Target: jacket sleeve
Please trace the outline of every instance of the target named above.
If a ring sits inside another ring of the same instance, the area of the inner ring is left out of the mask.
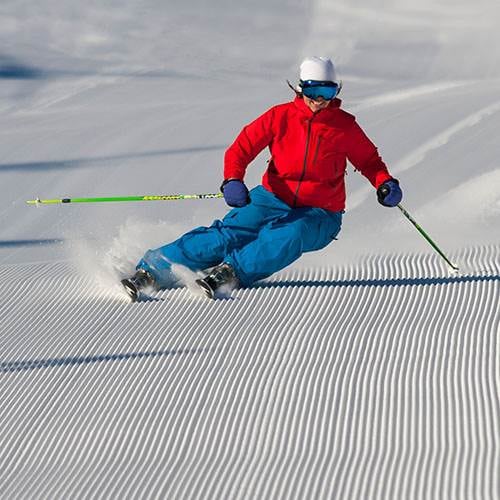
[[[347,142],[347,157],[354,167],[362,173],[376,189],[388,179],[392,178],[376,147],[364,132],[355,120],[346,134]]]
[[[231,146],[226,150],[224,160],[224,179],[233,178],[243,180],[245,173],[247,167],[262,150],[267,146],[269,146],[273,138],[272,124],[274,113],[274,107],[243,128]]]

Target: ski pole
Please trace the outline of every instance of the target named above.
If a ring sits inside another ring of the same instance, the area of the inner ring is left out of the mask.
[[[165,195],[148,195],[128,196],[106,197],[67,198],[53,199],[43,199],[37,198],[33,200],[27,200],[26,203],[31,205],[48,204],[86,203],[103,202],[120,202],[143,201],[173,201],[191,199],[206,199],[221,198],[223,193],[209,193],[207,194],[187,194]]]
[[[437,245],[430,237],[422,228],[412,217],[402,205],[398,204],[397,206],[403,214],[414,226],[422,235],[428,242],[436,251],[447,263],[453,270],[457,271],[460,269],[452,263],[440,249]]]

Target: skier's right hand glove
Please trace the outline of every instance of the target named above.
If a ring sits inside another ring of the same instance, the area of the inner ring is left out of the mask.
[[[392,178],[386,181],[378,187],[377,191],[377,195],[379,203],[387,207],[394,207],[400,203],[403,195],[398,180]]]
[[[246,205],[250,202],[249,192],[245,184],[241,180],[235,179],[225,179],[221,186],[221,190],[223,194],[225,200],[228,205],[232,207],[242,207]]]

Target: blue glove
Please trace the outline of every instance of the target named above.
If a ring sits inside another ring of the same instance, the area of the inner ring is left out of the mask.
[[[237,179],[225,179],[221,187],[221,190],[223,194],[225,200],[228,205],[232,207],[242,207],[248,204],[250,200],[249,196],[249,192],[245,184],[241,181]]]
[[[399,186],[399,182],[395,179],[391,179],[386,181],[378,187],[377,192],[378,202],[387,207],[394,207],[400,203],[403,196],[401,188]]]

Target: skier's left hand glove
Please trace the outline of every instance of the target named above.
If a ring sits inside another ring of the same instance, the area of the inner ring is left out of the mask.
[[[224,198],[227,204],[232,207],[242,207],[248,204],[250,200],[249,196],[249,192],[245,184],[241,180],[237,179],[225,179],[221,186],[221,190],[224,196]]]
[[[403,195],[398,180],[394,179],[389,179],[379,186],[377,190],[377,195],[379,203],[387,207],[394,207],[400,203],[402,199]]]

